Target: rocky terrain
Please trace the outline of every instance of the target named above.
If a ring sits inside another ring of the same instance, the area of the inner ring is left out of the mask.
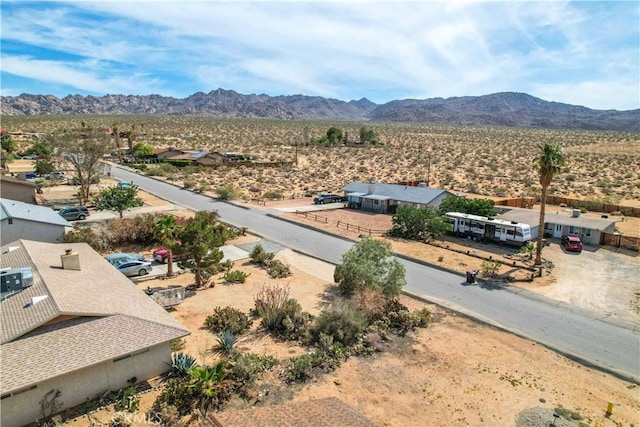
[[[640,131],[640,110],[619,111],[615,110],[594,110],[585,107],[546,101],[523,93],[505,92],[490,95],[416,100],[398,100],[379,105],[365,98],[349,102],[316,96],[295,95],[274,97],[263,94],[241,94],[232,90],[217,89],[207,93],[199,92],[182,99],[157,95],[106,95],[101,97],[70,95],[61,99],[51,95],[34,95],[4,96],[0,98],[2,115],[68,115],[88,114],[167,115],[200,115],[230,118],[264,118],[305,120],[324,119],[353,120],[368,120],[384,122],[406,122],[441,123],[459,125],[482,125],[561,129]]]

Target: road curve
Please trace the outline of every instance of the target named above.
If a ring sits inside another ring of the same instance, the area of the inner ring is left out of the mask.
[[[640,384],[640,326],[610,322],[602,315],[512,287],[468,286],[460,276],[415,262],[403,259],[406,270],[407,285],[405,289],[413,294],[542,344],[578,361],[609,372],[627,380]],[[238,227],[248,227],[253,233],[284,246],[333,263],[339,263],[343,254],[352,246],[353,242],[271,217],[265,209],[246,209],[183,189],[170,184],[147,177],[115,165],[111,172],[115,178],[134,183],[142,189],[176,204],[195,210],[216,210],[225,222]]]

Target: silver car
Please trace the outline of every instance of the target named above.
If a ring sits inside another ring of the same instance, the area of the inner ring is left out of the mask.
[[[151,263],[146,261],[130,260],[125,260],[113,265],[126,276],[130,277],[133,276],[143,276],[148,274],[152,269]]]

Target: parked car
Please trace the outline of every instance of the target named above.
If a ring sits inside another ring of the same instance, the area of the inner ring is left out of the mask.
[[[157,248],[152,254],[153,259],[157,262],[163,264],[167,263],[168,255],[168,250],[165,248]],[[172,259],[175,261],[188,258],[188,254],[183,254],[179,256],[174,253],[172,253]]]
[[[129,260],[125,260],[114,265],[120,272],[129,277],[134,276],[143,276],[147,274],[152,271],[152,267],[151,263],[147,261]]]
[[[126,260],[137,261],[146,261],[145,257],[141,254],[131,253],[114,253],[106,256],[105,255],[105,259],[113,265],[114,265]]]
[[[90,215],[86,207],[82,206],[67,206],[59,210],[57,213],[67,220],[83,220]]]
[[[126,189],[131,187],[131,183],[122,181],[120,182],[118,182],[117,187],[121,189]]]
[[[314,204],[321,204],[330,203],[341,202],[345,200],[346,199],[338,195],[329,193],[323,193],[314,197]]]
[[[567,251],[572,251],[581,252],[583,248],[583,245],[579,237],[575,236],[563,236],[561,239],[561,245],[564,246]]]
[[[53,172],[49,174],[45,174],[44,177],[47,180],[63,180],[67,179],[65,172]]]
[[[37,160],[38,156],[35,154],[30,154],[22,157],[22,159],[27,160]]]

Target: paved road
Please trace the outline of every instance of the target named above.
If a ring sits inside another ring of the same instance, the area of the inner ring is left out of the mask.
[[[597,314],[511,287],[467,286],[462,277],[414,262],[403,261],[406,268],[407,290],[424,298],[543,344],[579,361],[595,366],[640,384],[640,328],[636,325],[613,323]],[[119,167],[113,167],[112,175],[120,180],[131,181],[143,189],[177,204],[195,210],[216,210],[224,221],[238,227],[245,226],[255,233],[282,246],[297,250],[333,263],[340,262],[342,254],[352,246],[352,242],[270,217],[266,209],[246,209],[190,192],[166,183],[152,179]]]

